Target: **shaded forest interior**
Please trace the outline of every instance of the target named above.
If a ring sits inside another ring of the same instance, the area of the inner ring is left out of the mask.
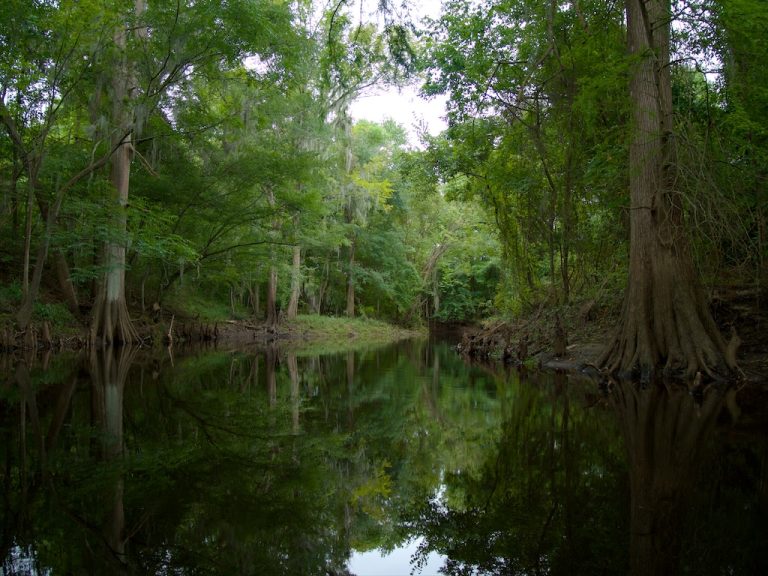
[[[360,2],[200,2],[175,4],[140,0],[113,7],[79,3],[20,0],[5,5],[0,16],[0,333],[6,349],[88,327],[88,341],[97,344],[133,342],[147,332],[172,336],[174,321],[208,327],[224,321],[263,322],[272,327],[303,314],[375,318],[412,327],[428,321],[471,323],[491,318],[516,323],[546,308],[548,323],[564,317],[569,332],[591,322],[615,325],[598,364],[612,372],[649,378],[657,373],[715,377],[738,374],[737,344],[753,354],[764,325],[768,143],[767,4],[758,0],[507,2],[448,0],[440,17],[422,19],[394,2],[379,2],[375,10]],[[445,97],[447,127],[441,134],[353,118],[351,104],[372,89],[416,83],[425,98]]]

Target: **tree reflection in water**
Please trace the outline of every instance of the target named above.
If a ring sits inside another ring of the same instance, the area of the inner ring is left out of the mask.
[[[768,574],[765,556],[768,452],[764,436],[722,417],[723,398],[713,388],[697,403],[684,391],[617,385],[610,396],[600,396],[592,382],[570,380],[563,375],[521,374],[465,365],[447,346],[414,341],[394,347],[309,357],[272,348],[262,352],[212,351],[194,356],[146,356],[125,348],[82,358],[0,359],[0,488],[0,553],[3,575],[32,574],[343,574],[352,550],[392,550],[418,538],[422,558],[432,550],[445,557],[445,574]]]
[[[102,351],[91,350],[89,364],[92,388],[92,413],[91,420],[100,438],[95,460],[117,464],[110,483],[105,486],[104,520],[101,524],[103,541],[107,551],[113,555],[117,566],[111,568],[116,572],[124,573],[127,562],[126,547],[130,533],[126,528],[126,521],[124,505],[124,479],[123,468],[120,462],[124,452],[124,428],[123,424],[125,383],[136,352],[132,345],[117,348],[109,347]]]
[[[298,438],[299,380],[277,372],[277,351],[266,353],[267,362],[258,363],[259,355],[218,353],[178,359],[169,367],[163,356],[133,362],[133,350],[123,349],[93,352],[88,358],[64,361],[49,371],[20,362],[14,381],[0,385],[4,464],[0,476],[6,497],[1,505],[2,574],[325,574],[330,570],[342,571],[349,551],[338,529],[345,501],[326,450]],[[262,389],[250,388],[259,382],[266,383]]]
[[[422,554],[434,551],[448,557],[442,572],[453,575],[485,574],[494,575],[521,574],[595,574],[620,572],[625,568],[626,510],[614,503],[626,500],[623,455],[610,412],[593,405],[597,398],[586,395],[583,381],[572,386],[564,375],[533,375],[524,382],[512,371],[501,387],[502,422],[497,435],[488,439],[482,464],[476,469],[446,471],[444,489],[414,520],[425,537]]]
[[[615,386],[613,395],[627,450],[631,493],[630,560],[631,574],[678,574],[685,515],[711,433],[723,404],[724,394],[712,386],[698,403],[683,387],[669,388],[660,383],[641,388],[633,383],[620,383]]]
[[[654,575],[683,574],[761,574],[768,567],[761,549],[768,535],[765,437],[752,438],[749,446],[726,433],[732,423],[725,421],[715,443],[713,434],[724,404],[725,393],[713,386],[696,400],[684,389],[656,385],[640,388],[630,383],[617,383],[608,397],[592,397],[583,390],[595,388],[590,382],[568,383],[563,375],[554,375],[550,381],[545,375],[521,384],[511,378],[507,382],[508,398],[500,433],[479,470],[447,471],[444,490],[412,520],[426,537],[420,553],[437,552],[448,557],[442,572],[449,575],[568,574],[619,574]],[[586,407],[610,404],[619,427],[605,419],[612,411]],[[736,501],[741,508],[742,517],[732,508]],[[734,475],[742,478],[742,486],[733,482]]]

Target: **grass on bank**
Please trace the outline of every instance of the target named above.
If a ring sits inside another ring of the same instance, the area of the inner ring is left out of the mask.
[[[313,314],[309,315],[300,315],[295,319],[283,321],[284,326],[313,337],[320,337],[335,340],[365,339],[370,340],[382,339],[389,340],[416,334],[418,332],[389,324],[379,320],[356,317],[356,318],[325,316]]]
[[[364,318],[337,317],[308,314],[289,320],[283,318],[277,327],[277,333],[284,337],[284,345],[304,351],[333,352],[380,345],[421,335],[423,331],[405,329],[379,320]],[[229,303],[189,290],[183,290],[170,295],[164,303],[163,319],[158,325],[150,316],[150,312],[143,313],[134,306],[131,313],[133,319],[136,323],[152,327],[160,341],[166,332],[170,317],[175,315],[176,323],[192,321],[208,324],[218,323],[220,327],[226,323],[246,325],[250,337],[253,325],[261,325],[263,320],[252,316],[251,311],[242,306],[236,306],[234,312]],[[31,324],[38,327],[46,320],[52,329],[57,335],[82,333],[87,323],[87,319],[74,317],[63,303],[55,301],[51,295],[43,294],[40,302],[36,303]],[[15,320],[14,315],[21,303],[22,293],[20,283],[0,284],[0,329],[4,326],[13,326]],[[238,329],[235,325],[231,332],[236,333]]]
[[[34,304],[31,322],[32,326],[38,328],[45,322],[49,323],[50,328],[58,334],[77,334],[83,326],[72,314],[64,303],[55,301],[49,294],[43,294],[40,301]],[[22,303],[22,291],[21,286],[17,281],[12,283],[0,285],[0,326],[13,326],[16,320],[15,316]]]
[[[425,335],[424,331],[401,328],[382,321],[363,318],[353,318],[312,315],[300,315],[296,319],[284,321],[280,327],[290,333],[294,340],[304,340],[300,347],[302,353],[310,353],[329,352],[354,349],[360,347],[374,346],[409,338]]]
[[[329,353],[373,346],[378,346],[399,340],[419,336],[423,331],[405,329],[379,320],[360,317],[353,318],[305,314],[291,320],[282,317],[276,329],[282,344],[303,353]],[[237,340],[237,329],[236,324],[241,323],[247,326],[263,325],[263,318],[255,318],[251,312],[243,307],[237,307],[234,312],[227,303],[188,290],[177,292],[166,299],[164,316],[167,324],[169,313],[175,313],[177,321],[183,322],[187,318],[193,318],[197,321],[210,324],[217,323],[221,326],[227,322],[227,331]]]
[[[222,300],[208,297],[190,290],[174,292],[165,299],[164,307],[170,312],[179,314],[180,318],[192,318],[205,323],[221,322],[229,320],[245,320],[248,316],[248,311],[239,306],[233,311],[229,303]]]
[[[314,338],[319,338],[340,341],[348,341],[352,339],[379,340],[389,340],[402,338],[415,334],[414,330],[407,330],[379,320],[360,317],[353,318],[329,316],[314,314],[304,314],[290,320],[281,318],[278,328],[279,333],[286,331]],[[174,312],[180,322],[189,317],[207,323],[234,321],[241,321],[250,324],[261,324],[264,318],[255,318],[250,311],[239,305],[233,310],[228,303],[191,291],[179,291],[165,299],[165,318]]]

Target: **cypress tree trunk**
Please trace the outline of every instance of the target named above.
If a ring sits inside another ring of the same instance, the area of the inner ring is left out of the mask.
[[[96,297],[91,325],[91,340],[106,345],[114,343],[126,343],[138,341],[138,335],[133,326],[128,312],[125,289],[126,248],[123,241],[127,231],[127,209],[133,146],[131,133],[132,115],[127,103],[134,81],[126,53],[126,30],[121,27],[115,31],[114,40],[120,59],[112,74],[112,116],[115,127],[116,140],[112,143],[114,152],[111,159],[111,180],[113,187],[113,224],[117,238],[106,242],[103,254],[104,271]],[[142,0],[136,0],[137,15],[143,8]]]
[[[301,283],[301,250],[300,246],[294,246],[293,249],[292,275],[291,282],[291,293],[287,311],[287,318],[292,319],[297,317]]]
[[[276,306],[278,273],[275,267],[271,265],[267,289],[266,312],[266,320],[269,326],[274,326],[277,324],[278,318]]]
[[[76,290],[71,280],[69,265],[65,253],[60,249],[55,249],[53,253],[55,265],[56,276],[58,283],[66,304],[71,313],[76,316],[79,315],[79,303]],[[49,235],[48,228],[52,228],[57,222],[58,217],[57,202],[52,206],[38,194],[36,194],[38,205],[42,219],[46,222],[46,227],[45,242],[47,243]],[[36,299],[38,287],[33,287],[33,294]],[[36,271],[41,264],[36,262]]]
[[[278,316],[276,307],[278,274],[274,264],[275,258],[275,252],[274,247],[270,247],[270,266],[268,283],[267,288],[266,311],[266,320],[269,326],[275,326],[278,322]],[[270,208],[274,210],[276,203],[274,192],[270,185],[267,189],[267,200]],[[272,223],[272,228],[276,237],[280,234],[281,224],[279,217],[275,216]]]
[[[79,315],[79,302],[77,293],[71,279],[69,265],[65,255],[62,251],[58,250],[54,253],[55,261],[56,273],[59,286],[62,292],[69,311],[75,316]]]
[[[609,371],[623,375],[640,375],[645,381],[661,370],[667,375],[723,374],[736,367],[725,363],[726,345],[712,317],[696,276],[684,226],[680,195],[675,189],[676,171],[669,49],[671,15],[669,0],[626,0],[629,52],[637,59],[630,83],[630,94],[633,107],[633,132],[630,149],[630,195],[631,199],[629,283],[625,298],[622,317],[615,338],[599,360]]]
[[[25,214],[25,223],[24,246],[22,261],[22,291],[24,300],[29,300],[30,286],[30,265],[31,253],[32,231],[32,214],[34,202],[34,177],[30,169],[27,203]]]
[[[37,179],[40,168],[41,158],[36,154],[25,153],[24,157],[28,180],[27,185],[27,200],[25,214],[24,244],[22,258],[22,304],[16,315],[17,322],[22,331],[26,331],[31,319],[33,307],[38,295],[40,282],[42,278],[42,269],[47,252],[47,244],[48,234],[44,236],[40,247],[45,255],[43,261],[39,257],[30,284],[32,233],[32,215],[37,184]],[[7,126],[12,126],[8,116],[4,109],[4,118]]]
[[[254,316],[258,317],[261,313],[260,304],[260,287],[257,281],[254,286],[249,284],[248,288],[250,296],[250,303]]]
[[[355,261],[355,245],[354,238],[350,247],[349,269],[347,281],[346,311],[346,316],[351,317],[355,317],[355,282],[353,269]]]

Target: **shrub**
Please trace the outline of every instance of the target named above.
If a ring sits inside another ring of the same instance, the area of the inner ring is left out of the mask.
[[[0,285],[0,311],[5,311],[10,312],[16,309],[21,301],[22,295],[21,285],[17,282],[6,285]]]
[[[38,322],[47,321],[54,327],[59,328],[70,326],[76,322],[76,320],[64,304],[60,303],[37,303],[34,308],[33,315],[33,320]]]

